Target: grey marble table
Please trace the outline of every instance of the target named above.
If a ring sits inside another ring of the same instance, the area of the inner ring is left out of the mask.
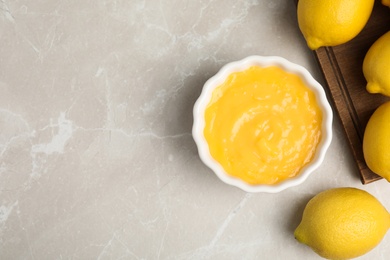
[[[383,180],[364,186],[360,182],[357,170],[338,118],[334,118],[334,138],[324,163],[305,183],[277,194],[250,194],[222,183],[200,160],[191,134],[193,105],[205,81],[226,63],[252,55],[278,55],[307,68],[320,83],[325,83],[312,53],[307,47],[298,29],[294,2],[289,0],[205,1],[162,0],[158,1],[126,0],[86,0],[52,1],[1,0],[0,5],[0,259],[320,259],[317,255],[294,239],[293,232],[299,222],[304,206],[311,197],[325,189],[343,186],[363,188],[373,194],[390,210],[390,185]],[[388,234],[379,246],[360,259],[386,259],[390,251],[390,238]]]

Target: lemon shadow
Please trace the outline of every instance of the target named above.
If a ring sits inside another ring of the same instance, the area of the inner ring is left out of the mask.
[[[284,230],[289,234],[294,234],[295,229],[297,228],[301,221],[302,220],[303,212],[307,204],[314,196],[313,194],[307,194],[296,203],[290,205],[291,209],[288,210],[290,213],[285,224]]]

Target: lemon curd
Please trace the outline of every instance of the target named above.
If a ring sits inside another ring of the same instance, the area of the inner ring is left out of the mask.
[[[230,175],[236,177],[250,184],[275,184],[292,177],[296,176],[305,165],[312,160],[317,146],[321,138],[321,129],[322,115],[314,94],[305,84],[298,75],[287,72],[276,66],[263,67],[253,66],[245,70],[230,74],[224,82],[213,91],[211,100],[206,108],[204,135],[208,144],[211,155],[224,169]]]

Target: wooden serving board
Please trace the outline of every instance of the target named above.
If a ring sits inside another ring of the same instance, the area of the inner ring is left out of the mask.
[[[381,104],[390,99],[379,94],[371,94],[366,91],[366,81],[363,75],[362,68],[363,61],[366,53],[375,40],[385,33],[390,30],[390,8],[384,6],[377,0],[375,4],[373,12],[367,24],[361,33],[351,41],[335,47],[322,47],[314,52],[327,84],[327,92],[333,102],[333,107],[336,109],[343,126],[359,171],[362,183],[367,184],[382,178],[372,172],[367,166],[364,159],[362,148],[362,143],[365,127],[370,117],[376,108]]]

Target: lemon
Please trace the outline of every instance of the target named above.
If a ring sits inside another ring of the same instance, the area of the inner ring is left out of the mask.
[[[319,193],[309,201],[304,210],[302,220],[294,233],[297,240],[311,247],[316,253],[325,258],[334,259],[348,259],[360,256],[373,249],[383,238],[390,226],[390,216],[388,212],[376,198],[367,192],[356,188],[336,188]]]
[[[390,0],[382,0],[382,4],[390,7]]]
[[[373,93],[380,93],[387,96],[390,96],[390,35],[390,31],[389,31],[376,40],[367,52],[363,62],[363,72],[367,82],[366,88],[368,92]]]
[[[363,29],[371,14],[375,0],[299,0],[298,5],[297,14],[299,27],[304,36],[309,47],[314,50],[322,46],[333,46],[345,43],[354,38]]]
[[[366,126],[363,139],[363,152],[365,160],[367,165],[372,171],[386,179],[390,182],[390,100],[377,108],[371,116]]]

